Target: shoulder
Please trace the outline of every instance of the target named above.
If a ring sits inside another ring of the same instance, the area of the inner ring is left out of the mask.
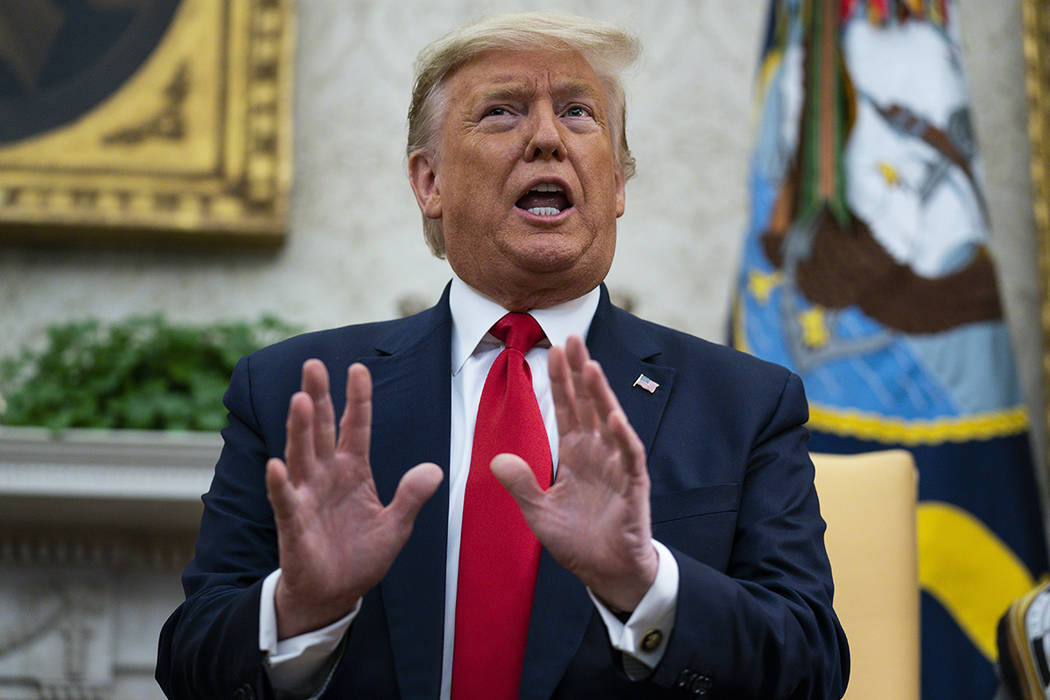
[[[610,321],[617,326],[620,334],[640,334],[648,337],[655,352],[651,358],[653,362],[674,367],[686,375],[700,374],[708,381],[717,380],[721,383],[733,383],[743,387],[755,384],[775,385],[781,387],[795,375],[785,367],[737,350],[636,316],[616,307],[611,307]]]
[[[291,337],[263,348],[249,355],[248,360],[254,365],[268,365],[302,361],[310,358],[317,357],[323,360],[341,356],[354,357],[373,350],[378,339],[384,336],[393,325],[401,322],[401,320],[356,324],[305,333]]]
[[[390,354],[431,337],[445,329],[451,323],[447,303],[444,298],[433,307],[404,318],[355,324],[301,334],[263,348],[248,356],[245,360],[254,368],[295,366],[296,371],[306,359],[315,358],[322,360],[330,369],[375,356]]]
[[[309,359],[319,359],[327,367],[333,400],[336,405],[342,405],[347,367],[354,362],[368,362],[425,338],[435,327],[435,320],[425,311],[412,317],[351,325],[301,334],[260,349],[240,359],[235,368],[224,401],[229,409],[244,415],[256,415],[258,422],[278,432],[282,431],[289,399],[301,386],[302,366]]]
[[[649,366],[663,368],[664,375],[672,379],[667,406],[668,414],[692,421],[702,416],[707,429],[726,435],[735,433],[744,443],[755,439],[755,432],[772,423],[775,415],[795,424],[802,424],[809,418],[803,385],[799,377],[788,369],[731,348],[653,322],[640,319],[614,307],[606,318],[613,337]]]

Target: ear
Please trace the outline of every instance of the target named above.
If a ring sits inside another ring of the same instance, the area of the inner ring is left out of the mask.
[[[418,205],[424,216],[433,219],[441,218],[442,213],[439,187],[437,182],[436,157],[432,152],[424,150],[414,151],[409,157],[408,164],[410,183]]]
[[[623,215],[625,208],[625,178],[622,166],[618,164],[615,167],[616,201],[616,214],[617,218]]]

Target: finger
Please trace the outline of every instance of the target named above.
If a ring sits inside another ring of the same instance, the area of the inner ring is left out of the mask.
[[[599,420],[603,423],[611,413],[622,410],[618,400],[609,383],[599,363],[594,360],[588,360],[581,373],[581,378],[587,389],[588,396],[591,398],[594,409]]]
[[[490,464],[490,468],[496,478],[507,490],[518,504],[531,528],[531,518],[544,497],[544,493],[538,482],[534,473],[525,460],[516,454],[502,453],[493,458]]]
[[[609,415],[607,422],[608,433],[619,449],[622,463],[625,465],[627,473],[632,477],[649,479],[646,465],[645,447],[630,424],[626,416],[620,409]]]
[[[605,439],[613,442],[617,447],[623,459],[629,465],[629,473],[636,475],[640,472],[645,473],[645,447],[629,422],[599,363],[589,359],[584,369],[584,379],[601,423],[601,431]]]
[[[276,458],[272,458],[267,462],[265,477],[268,498],[273,508],[276,521],[279,523],[292,517],[296,510],[298,503],[294,489],[289,481],[287,468],[281,460]]]
[[[286,425],[287,434],[285,450],[285,459],[292,484],[297,485],[307,478],[316,461],[313,434],[313,404],[308,394],[298,391],[291,397],[288,417]]]
[[[347,377],[346,404],[340,424],[340,432],[337,448],[338,452],[347,452],[366,463],[369,458],[372,412],[372,386],[370,374],[367,368],[359,363],[354,363],[348,368]]]
[[[323,459],[331,455],[334,450],[336,436],[334,411],[330,393],[329,376],[324,363],[316,359],[309,359],[304,363],[302,371],[302,390],[310,396],[314,406],[314,413],[313,430],[316,455]]]
[[[586,364],[589,359],[589,355],[581,337],[577,335],[573,335],[568,338],[566,345],[566,352],[575,398],[575,408],[581,429],[591,433],[599,428],[599,418],[595,410],[593,399],[585,382],[583,371]]]
[[[443,478],[443,473],[440,467],[432,463],[422,463],[412,468],[402,476],[393,499],[387,508],[390,513],[402,526],[406,526],[410,529],[423,504],[434,494]]]
[[[571,431],[578,430],[579,423],[575,407],[575,399],[568,365],[564,348],[557,346],[552,346],[548,358],[548,369],[559,436],[563,436]]]

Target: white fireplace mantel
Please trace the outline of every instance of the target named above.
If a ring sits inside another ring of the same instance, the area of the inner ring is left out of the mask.
[[[138,431],[69,430],[58,434],[42,428],[0,427],[0,520],[4,522],[71,524],[123,527],[133,524],[153,530],[197,530],[201,511],[200,495],[207,490],[222,441],[217,433]]]
[[[178,575],[191,556],[202,508],[200,497],[208,488],[222,441],[215,433],[71,430],[56,435],[45,429],[0,427],[0,698],[66,698],[78,700],[146,700],[163,697],[153,680],[158,634],[165,618],[183,600]]]

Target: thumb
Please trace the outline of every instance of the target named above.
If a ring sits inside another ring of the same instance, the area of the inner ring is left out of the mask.
[[[443,473],[440,467],[432,463],[422,463],[412,468],[402,476],[393,499],[388,507],[394,517],[403,524],[411,526],[423,504],[434,494],[443,478]]]
[[[496,478],[512,496],[527,517],[529,512],[538,505],[544,494],[537,481],[534,473],[525,460],[518,455],[507,453],[502,453],[493,458],[490,464],[491,470]]]

